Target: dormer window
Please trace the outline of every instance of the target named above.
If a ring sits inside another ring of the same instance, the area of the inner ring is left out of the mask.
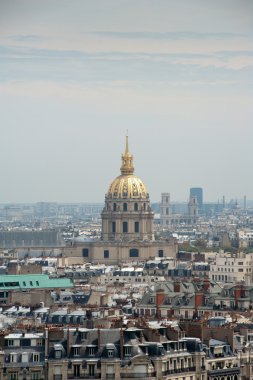
[[[81,340],[86,340],[87,339],[88,333],[86,332],[81,332]]]
[[[131,346],[125,346],[124,349],[124,356],[131,356],[131,352],[132,348]]]
[[[89,346],[88,349],[88,355],[90,356],[94,356],[95,354],[95,346]]]
[[[60,359],[62,358],[62,354],[63,348],[61,344],[55,344],[54,347],[54,355],[55,359]]]
[[[149,301],[152,305],[154,302],[154,297],[150,297]]]
[[[62,357],[62,351],[60,350],[55,350],[55,359],[61,359]]]
[[[80,356],[80,347],[79,346],[77,347],[73,347],[73,356]]]
[[[108,349],[108,357],[113,357],[114,350],[110,349]]]
[[[39,354],[37,353],[33,353],[33,362],[39,362]]]

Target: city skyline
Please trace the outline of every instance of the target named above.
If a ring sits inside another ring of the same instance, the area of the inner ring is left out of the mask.
[[[252,121],[253,57],[253,3],[249,1],[226,0],[205,2],[199,0],[185,1],[135,1],[112,0],[102,3],[96,0],[83,2],[78,0],[71,4],[67,1],[45,1],[0,1],[0,72],[1,178],[0,203],[65,202],[102,202],[111,182],[120,173],[121,155],[124,151],[125,133],[129,130],[129,148],[134,157],[135,173],[143,180],[149,191],[151,202],[159,201],[161,192],[170,192],[172,201],[188,200],[190,187],[203,187],[204,201],[216,201],[225,195],[227,199],[253,199],[253,181],[248,167],[252,160],[251,142],[253,137]]]

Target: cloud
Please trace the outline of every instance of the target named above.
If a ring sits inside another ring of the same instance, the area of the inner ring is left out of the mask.
[[[21,35],[9,35],[5,37],[8,41],[9,40],[17,42],[37,42],[42,41],[47,39],[46,37],[39,35],[23,35],[19,34]]]
[[[40,58],[53,59],[60,59],[58,60],[66,59],[86,61],[86,60],[109,61],[146,61],[180,63],[180,60],[188,60],[192,63],[201,65],[201,61],[210,60],[210,64],[213,59],[220,60],[234,58],[253,58],[253,50],[215,51],[211,53],[193,53],[185,52],[187,53],[173,52],[172,53],[146,52],[148,53],[138,52],[110,51],[106,52],[103,51],[99,52],[86,52],[79,50],[50,49],[46,49],[29,47],[12,46],[0,45],[0,58],[6,58],[21,59],[25,58],[36,59]],[[224,65],[224,61],[220,62]]]
[[[187,31],[175,32],[133,32],[99,31],[95,31],[90,33],[91,34],[96,35],[102,37],[106,37],[122,39],[141,39],[168,40],[183,40],[188,39],[186,40],[193,39],[203,40],[210,39],[229,39],[248,38],[252,38],[253,34],[247,33],[223,33],[191,32]]]
[[[236,51],[217,51],[213,53],[171,53],[113,52],[85,52],[78,50],[65,50],[24,47],[14,47],[0,46],[0,82],[21,81],[53,81],[59,83],[63,82],[86,83],[123,83],[134,86],[149,87],[151,83],[161,86],[170,86],[175,84],[185,86],[191,84],[196,86],[211,85],[229,86],[231,83],[239,85],[243,83],[248,87],[253,83],[249,78],[253,78],[253,52],[249,50],[240,52]]]

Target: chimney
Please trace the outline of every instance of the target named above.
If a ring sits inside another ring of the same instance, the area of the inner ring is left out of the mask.
[[[239,285],[235,285],[234,290],[235,305],[237,306],[238,304],[238,300],[241,296],[241,286]]]
[[[101,341],[101,332],[99,327],[97,332],[98,336],[98,351],[100,349]]]
[[[124,341],[123,330],[120,330],[120,359],[122,360],[124,355],[124,351],[123,353],[124,348],[123,345],[124,345]]]
[[[163,289],[159,289],[157,290],[156,291],[156,312],[157,318],[161,317],[161,313],[160,309],[159,309],[162,304],[163,304],[165,297],[164,291]]]
[[[175,293],[179,293],[180,292],[181,282],[179,281],[174,281],[174,291]]]
[[[163,303],[165,298],[164,289],[158,289],[156,292],[156,306],[158,307]]]
[[[68,326],[67,333],[67,355],[69,358],[70,352],[70,347],[71,349],[70,344],[70,333],[69,328]]]
[[[49,350],[49,341],[48,332],[48,328],[45,328],[45,358],[49,357],[48,356]]]
[[[206,292],[208,292],[210,288],[210,279],[208,278],[204,278],[203,283],[203,290]]]
[[[195,292],[195,309],[200,308],[198,307],[202,306],[204,297],[202,292]]]

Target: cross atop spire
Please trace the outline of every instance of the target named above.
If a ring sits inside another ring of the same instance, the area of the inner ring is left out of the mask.
[[[127,129],[126,138],[125,153],[125,155],[129,153],[128,140],[128,131]]]

